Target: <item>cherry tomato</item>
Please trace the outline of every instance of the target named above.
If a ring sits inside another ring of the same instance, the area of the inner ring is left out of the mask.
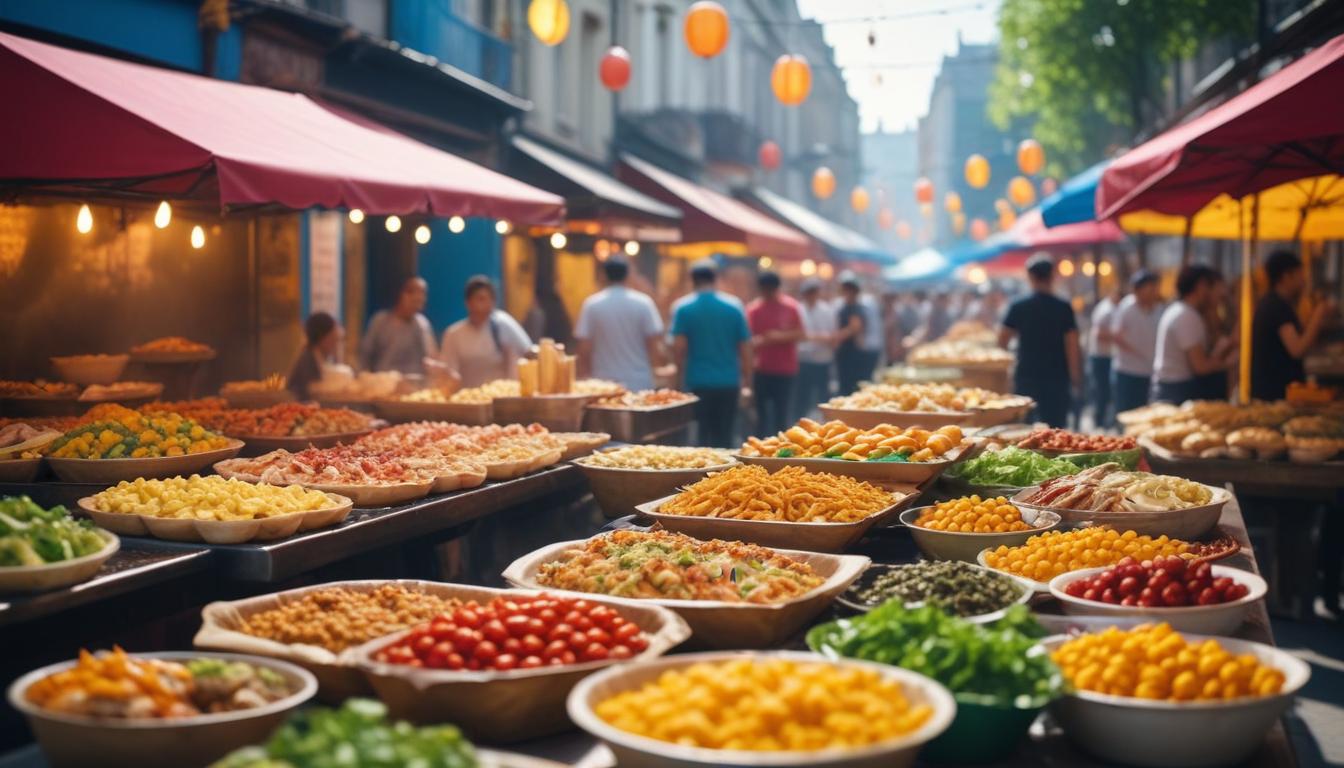
[[[1127,576],[1120,580],[1116,588],[1117,592],[1123,596],[1133,595],[1139,592],[1140,586],[1138,579],[1132,576]]]
[[[1211,587],[1207,587],[1198,594],[1197,602],[1200,606],[1219,604],[1219,594]]]
[[[606,646],[612,645],[612,636],[604,629],[596,626],[586,632],[589,642],[596,643]]]
[[[621,642],[627,642],[632,638],[640,635],[641,631],[638,626],[632,623],[626,622],[614,630],[613,634],[616,641]]]
[[[507,671],[516,668],[519,662],[518,657],[510,653],[505,653],[498,656],[494,661],[493,665],[495,669]]]
[[[561,657],[557,656],[553,657],[546,658],[546,665],[551,666],[559,666],[565,663]]]
[[[584,661],[595,661],[604,660],[609,656],[609,651],[607,647],[597,642],[592,642],[587,645],[581,654]]]
[[[489,640],[484,640],[477,645],[472,653],[472,659],[478,660],[484,664],[488,664],[498,657],[499,650],[495,643]]]
[[[577,653],[582,651],[587,645],[589,641],[585,632],[575,631],[566,639],[567,644],[569,648]]]
[[[463,608],[458,610],[456,617],[456,624],[474,629],[481,626],[481,617],[477,612],[468,608]]]
[[[452,653],[446,656],[444,667],[450,670],[459,670],[463,669],[466,663],[462,655],[458,653]]]
[[[537,614],[537,618],[549,625],[556,623],[560,616],[554,608],[547,607],[541,610]]]
[[[477,659],[473,657],[473,658],[467,660],[465,664],[465,669],[472,671],[479,671],[482,667],[482,663]]]
[[[1101,601],[1108,603],[1115,604],[1119,602],[1120,596],[1111,588],[1105,588],[1101,595]]]
[[[495,619],[489,621],[482,625],[481,631],[486,639],[496,643],[502,643],[510,634],[501,620]]]
[[[560,657],[564,664],[574,664],[577,660],[576,654],[570,650],[565,650]]]
[[[1121,605],[1129,607],[1133,607],[1138,605],[1136,596],[1132,595],[1124,597],[1121,601]]]
[[[546,636],[547,641],[553,641],[557,639],[567,639],[574,631],[573,626],[567,623],[561,623],[556,625],[550,629]]]
[[[511,637],[520,637],[527,634],[529,625],[533,619],[525,614],[519,613],[504,620],[503,625]]]
[[[1234,584],[1233,579],[1226,577],[1218,577],[1213,580],[1211,585],[1213,589],[1223,594],[1228,588]]]
[[[465,626],[460,626],[453,634],[452,639],[452,643],[460,653],[470,654],[480,641],[480,636],[478,632]]]
[[[1163,567],[1158,567],[1152,573],[1147,585],[1156,591],[1164,589],[1168,584],[1172,583],[1172,575]]]
[[[502,652],[507,653],[511,653],[516,655],[522,652],[523,648],[521,640],[515,637],[508,637],[500,645]]]
[[[536,655],[529,655],[522,658],[522,659],[519,663],[519,667],[525,669],[529,669],[541,667],[545,663],[542,658]]]
[[[648,640],[642,635],[638,635],[627,640],[625,644],[629,646],[632,651],[636,653],[640,653],[647,649],[648,645]]]
[[[564,640],[558,639],[549,643],[544,650],[544,655],[547,659],[559,657],[568,650],[568,645]]]
[[[540,636],[544,634],[548,624],[540,618],[530,617],[527,624],[526,631],[528,633]]]
[[[1183,606],[1188,604],[1188,597],[1184,587],[1178,582],[1171,582],[1164,587],[1162,593],[1162,598],[1164,603],[1169,606]]]
[[[1083,599],[1091,601],[1098,601],[1100,598],[1100,593],[1093,587],[1088,587],[1083,594]]]
[[[435,637],[441,639],[449,637],[454,632],[456,625],[450,622],[442,620],[436,620],[429,625],[429,632]]]
[[[628,646],[621,644],[612,646],[609,652],[609,657],[613,659],[622,660],[632,658],[633,654]]]
[[[412,646],[418,655],[423,655],[431,651],[436,646],[436,641],[435,637],[429,635],[425,635],[414,639]]]

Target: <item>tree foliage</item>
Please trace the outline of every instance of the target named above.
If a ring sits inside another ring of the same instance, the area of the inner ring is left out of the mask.
[[[1127,145],[1135,133],[1165,113],[1172,64],[1197,53],[1202,43],[1227,37],[1246,39],[1255,25],[1255,0],[1004,0],[999,15],[1000,53],[995,79],[990,88],[989,114],[996,124],[1006,128],[1016,117],[1035,120],[1034,136],[1046,147],[1052,173],[1071,174],[1105,157],[1113,147]]]

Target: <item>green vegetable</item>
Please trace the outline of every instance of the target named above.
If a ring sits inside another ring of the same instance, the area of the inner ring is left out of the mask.
[[[1022,598],[1026,588],[1009,577],[961,562],[945,561],[941,562],[922,562],[894,567],[884,572],[868,586],[858,591],[858,597],[867,604],[876,605],[896,598],[905,604],[925,603],[937,606],[954,615],[963,617],[986,614],[1006,608]]]
[[[1010,446],[997,451],[988,451],[954,467],[948,472],[951,476],[976,485],[985,485],[1023,487],[1036,485],[1055,477],[1074,474],[1082,468],[1065,459],[1052,459],[1030,450]]]
[[[795,453],[794,449],[789,447],[785,447],[779,449],[774,456],[784,458],[793,457]]]
[[[893,452],[884,456],[873,458],[867,458],[866,461],[881,462],[909,463],[909,458],[907,454],[897,452]]]
[[[46,510],[26,496],[0,498],[0,566],[31,566],[73,559],[100,551],[107,543],[89,522],[71,518],[63,505]]]
[[[1038,641],[1045,633],[1025,606],[1009,607],[1004,618],[990,625],[978,625],[950,616],[932,605],[910,610],[894,599],[861,616],[816,626],[806,636],[808,647],[831,658],[850,657],[898,666],[926,675],[946,685],[959,701],[1023,709],[1040,707],[1065,692],[1063,676]]]
[[[477,762],[474,749],[455,726],[447,725],[417,727],[402,721],[387,723],[387,709],[381,702],[357,698],[348,700],[340,709],[314,708],[300,712],[274,733],[266,744],[237,751],[215,763],[213,768],[475,768]]]

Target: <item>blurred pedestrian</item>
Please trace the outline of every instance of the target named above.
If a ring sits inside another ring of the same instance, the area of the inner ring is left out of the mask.
[[[654,385],[653,367],[661,364],[663,324],[653,300],[649,296],[626,286],[630,271],[629,263],[623,257],[613,256],[601,265],[608,286],[583,301],[575,331],[580,374],[620,382],[627,390],[636,391],[652,389]]]
[[[834,360],[834,338],[838,328],[836,310],[822,298],[822,285],[816,278],[810,278],[802,284],[800,309],[805,337],[798,347],[799,369],[793,413],[798,417],[807,416],[819,404],[829,399],[832,367]]]
[[[1192,265],[1182,268],[1176,282],[1178,299],[1165,309],[1159,321],[1153,378],[1153,395],[1155,399],[1179,404],[1198,396],[1197,378],[1225,372],[1232,364],[1234,351],[1223,345],[1210,347],[1209,334],[1203,314],[1220,302],[1225,291],[1225,282],[1218,270],[1202,265]]]
[[[404,374],[422,375],[426,372],[426,359],[437,355],[431,323],[422,312],[427,302],[428,284],[422,277],[412,277],[403,284],[393,308],[376,312],[371,318],[359,348],[360,365],[364,370],[375,372],[396,370]]]
[[[717,269],[711,260],[696,262],[691,271],[693,292],[673,304],[671,334],[678,369],[683,373],[685,388],[697,396],[696,413],[700,445],[712,447],[733,447],[734,425],[739,401],[750,399],[752,374],[751,334],[741,302],[730,295],[716,290]]]
[[[286,380],[286,387],[302,402],[311,398],[310,385],[322,379],[323,369],[327,366],[339,362],[340,350],[344,335],[343,327],[330,313],[316,312],[309,316],[305,324],[306,343],[294,363]]]
[[[861,382],[871,378],[879,358],[881,347],[881,325],[877,314],[861,294],[861,287],[857,277],[851,273],[841,274],[841,303],[837,310],[837,346],[835,355],[840,394],[849,394],[857,390]]]
[[[496,379],[512,379],[517,377],[517,361],[531,349],[531,340],[518,322],[506,312],[497,308],[497,294],[494,282],[487,276],[477,275],[468,279],[464,288],[467,317],[449,326],[442,335],[441,371],[462,387],[476,387]]]
[[[1159,283],[1157,275],[1146,270],[1140,270],[1131,277],[1131,293],[1123,299],[1111,317],[1106,331],[1113,346],[1112,386],[1115,412],[1119,413],[1145,406],[1149,401],[1149,392],[1156,352],[1158,328],[1163,309],[1159,292]]]
[[[757,277],[758,297],[747,306],[746,311],[754,352],[752,388],[755,401],[757,422],[756,431],[762,435],[771,435],[786,429],[790,423],[794,387],[799,373],[798,343],[806,336],[798,303],[780,290],[781,280],[777,273],[765,269]]]
[[[1032,289],[1030,294],[1013,302],[1005,315],[999,333],[999,345],[1006,349],[1015,337],[1017,341],[1016,365],[1014,371],[1014,392],[1034,398],[1036,404],[1034,418],[1053,427],[1065,428],[1072,400],[1072,391],[1080,388],[1082,380],[1081,352],[1078,341],[1078,329],[1072,305],[1052,294],[1055,265],[1049,256],[1037,256],[1027,264],[1027,276]]]
[[[1304,327],[1295,308],[1305,289],[1305,277],[1301,260],[1290,251],[1278,250],[1268,256],[1263,267],[1270,287],[1256,305],[1253,322],[1251,395],[1254,399],[1271,401],[1284,399],[1288,383],[1305,381],[1306,377],[1302,359],[1318,339],[1333,308],[1333,302],[1318,302]]]
[[[1102,429],[1112,424],[1110,409],[1111,401],[1111,384],[1114,349],[1110,336],[1111,318],[1121,300],[1123,291],[1118,287],[1101,297],[1092,310],[1088,332],[1088,373],[1092,394],[1094,424]]]

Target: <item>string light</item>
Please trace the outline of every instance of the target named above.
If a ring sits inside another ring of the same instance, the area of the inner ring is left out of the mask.
[[[564,249],[567,244],[567,238],[563,232],[555,232],[550,237],[549,241],[552,248],[558,250]]]
[[[1074,265],[1072,261],[1068,259],[1064,259],[1059,262],[1058,269],[1060,274],[1065,277],[1071,277],[1074,273]]]
[[[464,231],[465,227],[465,220],[460,216],[451,216],[448,221],[448,228],[451,233],[458,234]]]
[[[512,228],[510,223],[507,220],[501,219],[495,222],[495,231],[500,235],[506,235],[510,233]]]
[[[772,257],[764,256],[758,260],[758,265],[760,269],[768,269],[772,266],[773,262],[771,258]]]
[[[198,250],[204,247],[206,237],[203,229],[199,224],[193,227],[190,236],[190,243],[192,248]]]
[[[172,213],[170,204],[165,200],[160,203],[155,213],[154,220],[155,226],[159,229],[163,229],[170,225]]]
[[[354,224],[359,224],[363,222],[365,218],[364,212],[361,209],[355,208],[349,211],[348,216],[350,222]]]
[[[988,277],[986,270],[978,265],[969,268],[966,273],[966,278],[968,282],[978,285],[987,281]]]
[[[1103,262],[1099,265],[1098,270],[1099,274],[1104,277],[1110,275],[1113,270],[1112,265],[1108,262]]]
[[[626,242],[624,246],[624,252],[629,256],[633,257],[639,255],[641,246],[638,241],[631,240]]]
[[[385,227],[388,232],[393,233],[400,231],[402,224],[401,219],[395,215],[389,215],[385,221]]]
[[[824,262],[818,266],[818,276],[824,280],[829,280],[833,277],[834,271],[832,264],[828,262]]]
[[[87,234],[91,232],[93,227],[93,219],[91,211],[87,204],[83,204],[78,211],[76,221],[76,228],[79,233],[83,234]]]
[[[1092,277],[1096,271],[1096,266],[1092,261],[1087,261],[1082,264],[1082,271],[1085,276]]]
[[[417,227],[414,233],[414,238],[416,242],[422,245],[427,244],[431,238],[431,233],[430,228],[426,225],[422,224]]]
[[[806,277],[813,276],[817,270],[817,263],[811,259],[805,259],[800,265],[800,274]]]

